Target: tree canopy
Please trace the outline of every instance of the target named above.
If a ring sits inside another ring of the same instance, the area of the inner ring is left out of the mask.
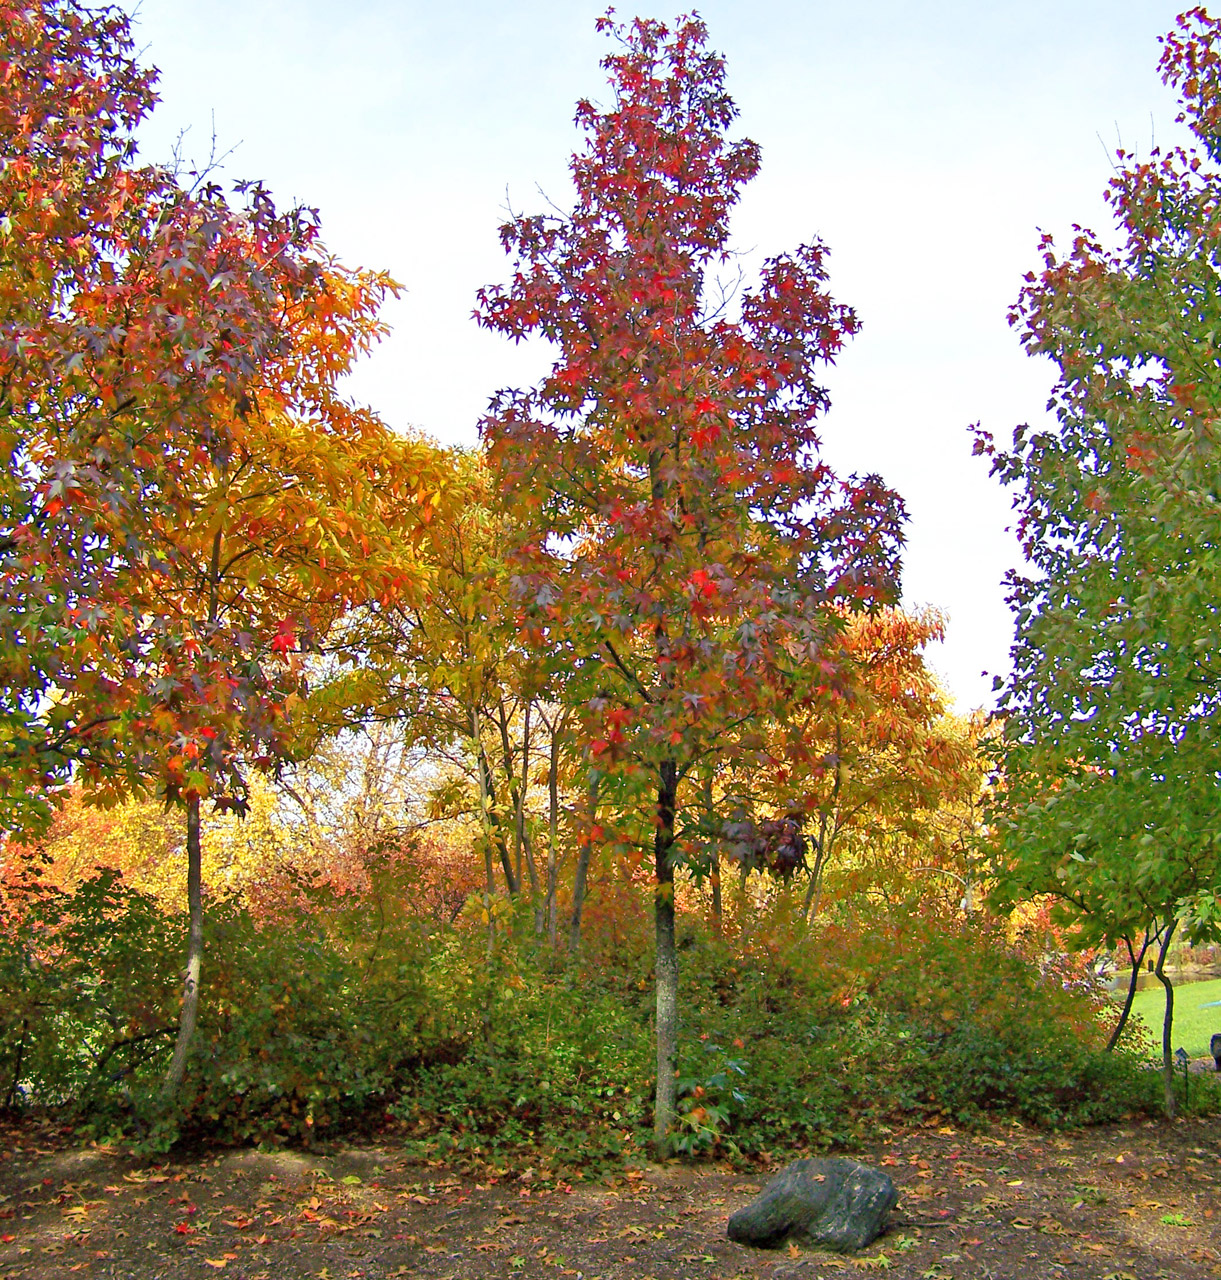
[[[576,117],[588,141],[571,163],[577,198],[570,216],[516,216],[501,232],[515,263],[510,284],[481,291],[478,318],[513,339],[541,332],[558,348],[552,371],[536,389],[498,395],[481,429],[517,524],[514,582],[528,640],[578,676],[590,765],[599,775],[636,779],[655,805],[650,854],[655,882],[658,1024],[656,1137],[664,1146],[673,1111],[677,983],[673,887],[686,782],[698,761],[720,752],[762,756],[750,731],[764,719],[844,693],[833,640],[844,618],[839,606],[864,607],[894,593],[904,509],[877,477],[839,481],[819,455],[816,422],[828,405],[818,374],[857,328],[856,316],[826,293],[825,247],[815,242],[765,262],[758,287],[725,297],[714,272],[729,260],[729,214],[760,163],[756,144],[727,137],[737,111],[725,88],[725,65],[698,19],[616,25],[608,17],[600,25],[621,47],[605,59],[612,95],[606,110],[582,101]]]
[[[1012,674],[1001,682],[999,709],[1005,719],[1004,782],[998,813],[1005,853],[1003,894],[1055,893],[1082,930],[1082,944],[1131,940],[1155,924],[1166,945],[1180,915],[1196,939],[1214,933],[1221,880],[1221,842],[1214,819],[1221,782],[1221,544],[1218,540],[1217,412],[1221,391],[1216,355],[1221,295],[1221,131],[1221,22],[1194,8],[1163,41],[1161,74],[1180,94],[1181,114],[1195,143],[1139,157],[1121,151],[1107,194],[1119,235],[1114,245],[1082,229],[1065,252],[1043,237],[1043,270],[1030,275],[1011,317],[1030,353],[1050,357],[1058,369],[1055,429],[1018,430],[1008,451],[979,438],[1001,479],[1015,487],[1020,533],[1030,570],[1009,579],[1017,626]]]

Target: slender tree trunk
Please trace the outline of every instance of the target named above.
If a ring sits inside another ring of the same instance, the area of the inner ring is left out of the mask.
[[[481,824],[487,841],[497,850],[510,896],[515,898],[517,890],[508,848],[500,827],[499,815],[496,811],[495,791],[490,768],[483,742],[479,712],[476,707],[471,713],[472,744],[475,751],[480,794]]]
[[[489,962],[493,959],[495,952],[495,919],[494,915],[495,881],[492,850],[493,844],[493,832],[491,820],[491,799],[488,772],[481,742],[478,710],[472,710],[472,733],[476,750],[482,836],[485,870],[485,889],[483,903],[487,917],[487,951]]]
[[[532,845],[525,828],[525,809],[528,796],[532,703],[527,699],[524,712],[521,774],[518,793],[514,798],[517,822],[515,838],[519,852],[518,873],[519,885],[521,880],[521,869],[520,856],[523,851],[530,884],[535,936],[541,939],[544,929],[544,906],[540,889],[539,875]]]
[[[830,813],[837,803],[843,780],[842,749],[842,727],[837,720],[836,729],[836,761],[834,782],[828,804],[821,811],[817,854],[803,906],[803,913],[807,928],[811,926],[818,910],[821,893],[821,879],[830,851],[830,846],[834,843],[838,825],[838,819],[831,820]]]
[[[7,1109],[12,1110],[16,1108],[26,1049],[28,1041],[29,1022],[28,1018],[23,1018],[20,1037],[14,1063],[10,1086],[7,1093],[5,1105]]]
[[[557,887],[559,858],[558,837],[559,803],[558,780],[560,746],[558,715],[551,727],[551,736],[548,772],[548,848],[546,898],[546,911],[548,935],[551,948],[555,950],[558,943]]]
[[[487,917],[487,952],[489,960],[493,959],[495,951],[495,916],[494,912],[495,892],[495,883],[492,854],[490,844],[485,837],[484,842],[485,881],[484,906]]]
[[[593,829],[596,823],[598,778],[596,771],[590,771],[588,806],[588,819],[586,836],[579,849],[574,880],[572,912],[570,920],[568,949],[570,957],[576,957],[580,948],[582,913],[587,894],[588,874],[593,842]]]
[[[172,1102],[182,1084],[197,1020],[203,944],[201,869],[200,803],[198,796],[192,796],[187,802],[187,837],[189,925],[187,959],[178,1032],[173,1056],[162,1086],[160,1100],[164,1105]]]
[[[821,893],[821,878],[828,852],[828,839],[834,841],[834,832],[828,837],[829,818],[825,809],[821,815],[818,842],[818,848],[803,905],[803,918],[809,928],[818,912]]]
[[[519,890],[523,882],[523,852],[527,863],[533,889],[537,890],[537,875],[525,830],[524,809],[528,786],[528,770],[531,706],[529,700],[525,702],[523,732],[522,771],[519,783],[513,761],[513,752],[509,732],[509,718],[503,700],[499,699],[497,710],[497,722],[501,739],[502,755],[513,812],[513,860],[516,883]]]
[[[677,788],[677,764],[668,759],[659,765],[658,806],[655,840],[655,898],[656,1076],[654,1127],[654,1149],[658,1156],[666,1155],[675,1114],[678,1018],[678,966],[675,931],[674,871],[670,856],[673,843]]]
[[[578,854],[574,879],[573,900],[569,926],[568,950],[570,956],[574,957],[579,953],[583,907],[586,896],[591,847],[588,838],[581,844]]]
[[[1134,953],[1130,939],[1125,938],[1125,945],[1132,963],[1131,976],[1125,1001],[1117,1024],[1110,1037],[1106,1046],[1106,1051],[1111,1052],[1117,1044],[1128,1021],[1136,992],[1140,971],[1140,965],[1152,941],[1147,928],[1139,953]]]
[[[1173,1118],[1176,1110],[1176,1102],[1174,1094],[1174,1067],[1172,1049],[1172,1037],[1174,996],[1173,985],[1164,971],[1164,965],[1171,940],[1177,927],[1177,920],[1170,920],[1166,926],[1154,972],[1165,989],[1165,1005],[1162,1035],[1162,1048],[1165,1112],[1168,1118]]]
[[[715,928],[718,934],[722,933],[723,917],[723,909],[721,883],[721,864],[714,836],[710,854],[710,881],[712,893],[712,908]],[[702,783],[704,810],[709,820],[711,832],[711,821],[714,813],[713,772],[711,766],[704,772]]]

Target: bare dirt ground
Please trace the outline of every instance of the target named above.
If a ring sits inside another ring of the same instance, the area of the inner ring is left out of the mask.
[[[221,1276],[228,1280],[368,1280],[489,1280],[493,1277],[575,1277],[579,1280],[726,1280],[853,1277],[872,1270],[908,1280],[1045,1280],[1201,1280],[1221,1276],[1221,1119],[1111,1126],[1060,1135],[1003,1125],[981,1134],[934,1126],[892,1133],[854,1156],[887,1169],[901,1190],[887,1233],[861,1254],[846,1258],[795,1246],[764,1252],[729,1243],[725,1219],[763,1186],[768,1171],[746,1174],[713,1164],[660,1164],[600,1183],[544,1188],[529,1168],[492,1180],[403,1159],[390,1140],[321,1152],[214,1151],[152,1161],[59,1144],[49,1129],[24,1126],[0,1131],[0,1280],[66,1280],[70,1276],[151,1280]]]

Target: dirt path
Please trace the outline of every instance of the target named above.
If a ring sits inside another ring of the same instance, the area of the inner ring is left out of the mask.
[[[384,1277],[467,1280],[501,1277],[573,1277],[584,1280],[744,1280],[749,1277],[855,1277],[870,1269],[911,1280],[1045,1280],[1197,1280],[1221,1276],[1221,1119],[1100,1128],[1062,1137],[1010,1126],[975,1135],[943,1127],[895,1133],[858,1157],[887,1168],[902,1194],[888,1232],[864,1253],[848,1259],[794,1247],[761,1253],[728,1242],[725,1218],[760,1189],[768,1173],[745,1176],[722,1167],[664,1164],[606,1184],[542,1189],[530,1169],[489,1182],[401,1159],[390,1144],[346,1148],[328,1155],[234,1151],[150,1164],[98,1150],[57,1149],[44,1132],[26,1128],[0,1133],[0,1279],[65,1280],[70,1276],[148,1280],[222,1276],[229,1280],[380,1280]]]

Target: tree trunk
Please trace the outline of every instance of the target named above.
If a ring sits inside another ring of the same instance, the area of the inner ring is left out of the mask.
[[[487,917],[487,951],[489,962],[493,959],[495,952],[495,925],[494,906],[495,882],[492,851],[493,843],[493,832],[491,820],[491,807],[490,780],[481,741],[478,711],[472,710],[472,733],[476,749],[482,837],[485,869],[485,889],[483,903]]]
[[[713,835],[709,860],[710,865],[709,874],[712,893],[712,907],[715,929],[718,934],[722,933],[723,909],[721,885],[721,866],[718,849]],[[714,813],[713,778],[713,771],[711,767],[704,771],[702,783],[704,811],[709,824],[709,832],[712,833],[712,821]]]
[[[1170,943],[1177,926],[1177,920],[1171,920],[1166,926],[1154,973],[1165,989],[1165,1008],[1162,1035],[1162,1049],[1165,1111],[1167,1118],[1173,1118],[1176,1110],[1176,1102],[1174,1094],[1174,1066],[1172,1050],[1172,1034],[1174,997],[1173,986],[1163,970]]]
[[[677,787],[677,768],[675,760],[666,760],[659,765],[657,826],[655,836],[655,899],[656,1073],[654,1128],[654,1149],[658,1158],[668,1153],[669,1137],[675,1116],[678,1016],[678,966],[675,933],[674,871],[670,856],[673,843]]]
[[[548,849],[546,895],[546,912],[549,940],[552,950],[556,950],[558,939],[557,887],[559,858],[558,835],[559,805],[558,779],[560,744],[559,737],[559,715],[549,727],[551,732],[548,774],[549,807],[548,812]]]
[[[162,1086],[160,1098],[163,1105],[172,1102],[182,1084],[197,1020],[203,943],[201,867],[200,804],[199,796],[192,796],[187,802],[187,837],[189,925],[187,959],[178,1032],[173,1056]]]
[[[16,1054],[10,1085],[6,1097],[5,1107],[10,1110],[16,1110],[25,1053],[28,1042],[29,1023],[28,1018],[23,1018],[20,1038]]]
[[[473,708],[471,714],[471,736],[476,758],[480,797],[480,817],[485,839],[493,845],[498,852],[508,891],[511,897],[516,896],[517,889],[508,848],[502,832],[496,806],[495,792],[491,772],[482,738],[480,716],[477,708]]]
[[[525,828],[525,807],[529,792],[529,767],[531,736],[531,719],[532,703],[527,700],[524,711],[521,775],[518,794],[515,798],[517,825],[515,837],[519,851],[518,877],[521,881],[520,852],[524,851],[527,872],[530,882],[535,937],[541,939],[544,929],[544,906],[540,889],[539,875],[533,848]]]
[[[569,955],[574,958],[579,952],[583,906],[587,893],[588,872],[593,844],[593,829],[596,823],[598,779],[597,771],[591,771],[589,785],[589,817],[586,837],[579,850],[574,880],[573,901],[569,933]]]
[[[836,762],[834,782],[828,804],[821,811],[817,853],[803,906],[803,916],[808,929],[811,925],[818,911],[821,893],[821,878],[838,830],[839,818],[831,819],[830,811],[837,803],[843,779],[842,752],[842,726],[836,722]]]
[[[588,871],[590,856],[590,843],[588,839],[581,845],[578,854],[574,882],[572,910],[570,918],[568,945],[569,955],[574,957],[579,953],[583,906],[586,895]]]
[[[803,915],[807,928],[811,926],[819,907],[822,874],[828,852],[827,843],[828,813],[824,810],[821,816],[815,863],[810,873],[810,878],[803,905]],[[834,832],[829,839],[834,840]]]
[[[1150,934],[1146,929],[1143,943],[1138,954],[1134,952],[1130,940],[1125,938],[1125,942],[1132,964],[1132,970],[1127,995],[1117,1024],[1110,1037],[1106,1046],[1106,1051],[1111,1052],[1117,1044],[1128,1021],[1136,992],[1141,963],[1152,941]]]
[[[528,872],[531,882],[533,897],[537,898],[537,874],[525,827],[525,805],[528,792],[528,768],[530,733],[531,704],[527,699],[524,710],[522,757],[522,769],[519,783],[513,761],[513,752],[509,734],[508,714],[502,698],[498,701],[497,716],[505,773],[508,783],[514,818],[513,843],[513,859],[517,889],[522,885],[524,872]],[[523,868],[523,853],[528,866]]]

